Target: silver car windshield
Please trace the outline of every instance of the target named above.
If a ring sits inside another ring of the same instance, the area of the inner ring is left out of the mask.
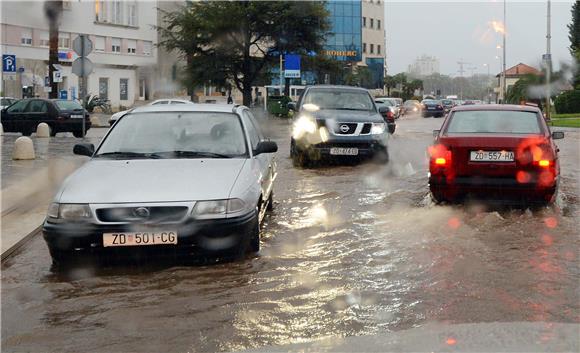
[[[133,154],[136,158],[141,155],[154,158],[229,158],[247,156],[247,147],[244,131],[239,117],[232,113],[200,112],[150,112],[129,114],[120,119],[97,151],[96,157]]]
[[[349,110],[354,110],[371,111],[375,109],[372,100],[368,93],[364,91],[344,90],[322,89],[309,90],[304,101],[305,104],[314,104],[320,109]]]

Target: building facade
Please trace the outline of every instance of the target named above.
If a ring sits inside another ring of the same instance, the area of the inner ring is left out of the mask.
[[[416,58],[415,62],[413,64],[409,65],[408,72],[410,76],[417,77],[421,77],[428,76],[432,74],[440,72],[440,63],[438,58],[424,54],[421,56]]]
[[[93,51],[87,56],[94,63],[94,70],[88,78],[87,89],[88,94],[97,94],[110,101],[113,108],[128,107],[140,100],[149,100],[153,95],[155,68],[157,61],[157,32],[154,27],[157,23],[157,2],[119,1],[77,1],[65,0],[59,28],[59,64],[61,68],[62,80],[58,86],[60,98],[79,99],[79,79],[72,71],[72,62],[78,57],[72,48],[73,40],[80,34],[87,34],[93,43]],[[26,96],[46,97],[45,79],[48,74],[48,63],[49,41],[48,22],[44,15],[44,1],[2,1],[0,24],[1,33],[0,44],[2,54],[11,54],[16,56],[17,74],[2,74],[2,90],[4,95],[20,98]]]
[[[384,16],[384,1],[380,0],[364,0],[362,3],[362,59],[361,65],[366,65],[371,72],[372,84],[371,88],[384,88],[384,78],[386,71],[386,34]]]

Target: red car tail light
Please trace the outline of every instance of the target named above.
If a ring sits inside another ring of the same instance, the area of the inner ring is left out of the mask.
[[[548,167],[551,165],[551,161],[549,160],[543,159],[538,161],[538,165],[541,167],[547,168]]]
[[[445,145],[439,144],[438,145],[430,146],[428,151],[430,158],[430,163],[431,167],[443,167],[451,165],[452,157],[452,153]]]

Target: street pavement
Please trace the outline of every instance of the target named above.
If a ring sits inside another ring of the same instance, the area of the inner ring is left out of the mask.
[[[492,341],[507,325],[484,325],[495,323],[524,323],[511,329],[515,332],[529,332],[530,346],[547,351],[578,351],[580,310],[578,286],[580,274],[578,223],[580,196],[578,183],[580,132],[568,130],[566,138],[557,142],[561,149],[562,173],[561,196],[553,207],[537,210],[488,210],[479,205],[435,206],[428,200],[426,148],[432,141],[432,129],[438,129],[443,119],[406,117],[399,120],[397,130],[389,144],[391,159],[390,164],[326,165],[310,169],[295,169],[288,157],[291,125],[284,119],[265,119],[261,126],[279,145],[279,174],[275,189],[276,209],[265,219],[261,253],[238,262],[187,265],[146,260],[110,265],[89,263],[63,270],[52,267],[49,253],[39,233],[2,265],[2,351],[188,352],[239,351],[326,339],[324,347],[364,347],[364,339],[346,342],[340,338],[354,336],[400,334],[398,342],[421,336],[409,329],[438,326],[438,331],[430,331],[427,336],[447,343],[433,346],[445,351],[460,347],[486,347],[481,345],[456,345],[474,338],[479,329]],[[72,156],[73,137],[52,138],[40,161],[31,162],[47,167],[53,158],[78,165],[85,157]],[[14,185],[22,178],[9,174],[4,185],[5,150],[10,144],[5,135],[2,142],[2,187]],[[36,169],[7,160],[15,175],[25,176]],[[97,141],[107,129],[102,129],[87,140]],[[445,329],[456,327],[455,336],[449,337]],[[408,345],[408,350],[419,350],[418,346]],[[393,350],[406,346],[392,345]]]

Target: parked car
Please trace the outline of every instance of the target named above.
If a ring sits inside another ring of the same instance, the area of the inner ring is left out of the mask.
[[[369,158],[375,156],[384,160],[388,160],[387,142],[388,136],[387,125],[381,115],[387,111],[387,107],[377,108],[369,92],[365,89],[357,87],[320,85],[306,88],[297,103],[292,102],[288,103],[290,109],[295,111],[291,141],[290,154],[296,166],[305,166],[314,161],[332,157],[341,157],[349,159]]]
[[[35,98],[19,100],[1,111],[1,121],[5,132],[19,132],[26,136],[28,136],[35,132],[38,124],[45,122],[50,128],[50,133],[52,137],[57,133],[62,132],[72,132],[75,137],[84,137],[83,132],[83,118],[85,126],[85,133],[91,128],[91,124],[89,114],[77,101],[65,100],[52,100]]]
[[[175,99],[171,98],[169,99],[159,99],[152,102],[147,105],[149,105],[180,104],[194,104],[194,103],[188,100],[180,99]],[[108,121],[109,125],[112,126],[115,122],[117,120],[122,116],[131,110],[123,110],[125,111],[120,111],[111,115],[111,116]]]
[[[396,124],[395,119],[396,121],[394,110],[395,107],[387,105],[387,104],[379,100],[375,100],[375,103],[379,111],[382,112],[381,115],[384,119],[387,124],[390,135],[394,133],[396,128]],[[386,107],[388,109],[381,109],[382,107]]]
[[[91,144],[76,144],[74,153],[92,158],[66,180],[50,206],[43,227],[43,234],[54,262],[58,263],[90,253],[108,254],[163,253],[193,255],[201,252],[225,256],[242,256],[248,251],[258,251],[260,247],[260,223],[273,201],[273,187],[277,172],[274,154],[277,150],[276,143],[265,139],[250,110],[243,106],[208,104],[184,104],[146,106],[137,108],[120,118],[96,148]]]
[[[435,143],[429,150],[430,159],[429,168],[429,186],[433,200],[437,202],[453,202],[460,201],[471,195],[511,203],[520,202],[546,204],[552,203],[555,199],[558,187],[560,171],[558,156],[558,149],[553,140],[565,137],[561,131],[551,132],[538,108],[518,105],[472,105],[453,108],[443,124],[441,130],[434,131]]]
[[[421,104],[419,101],[415,100],[408,100],[403,104],[402,111],[402,115],[420,114],[421,110]]]
[[[17,101],[18,99],[10,97],[0,97],[0,110],[7,108],[9,106]]]
[[[422,106],[421,112],[423,117],[441,117],[445,115],[443,104],[438,100],[426,99],[421,102]]]

